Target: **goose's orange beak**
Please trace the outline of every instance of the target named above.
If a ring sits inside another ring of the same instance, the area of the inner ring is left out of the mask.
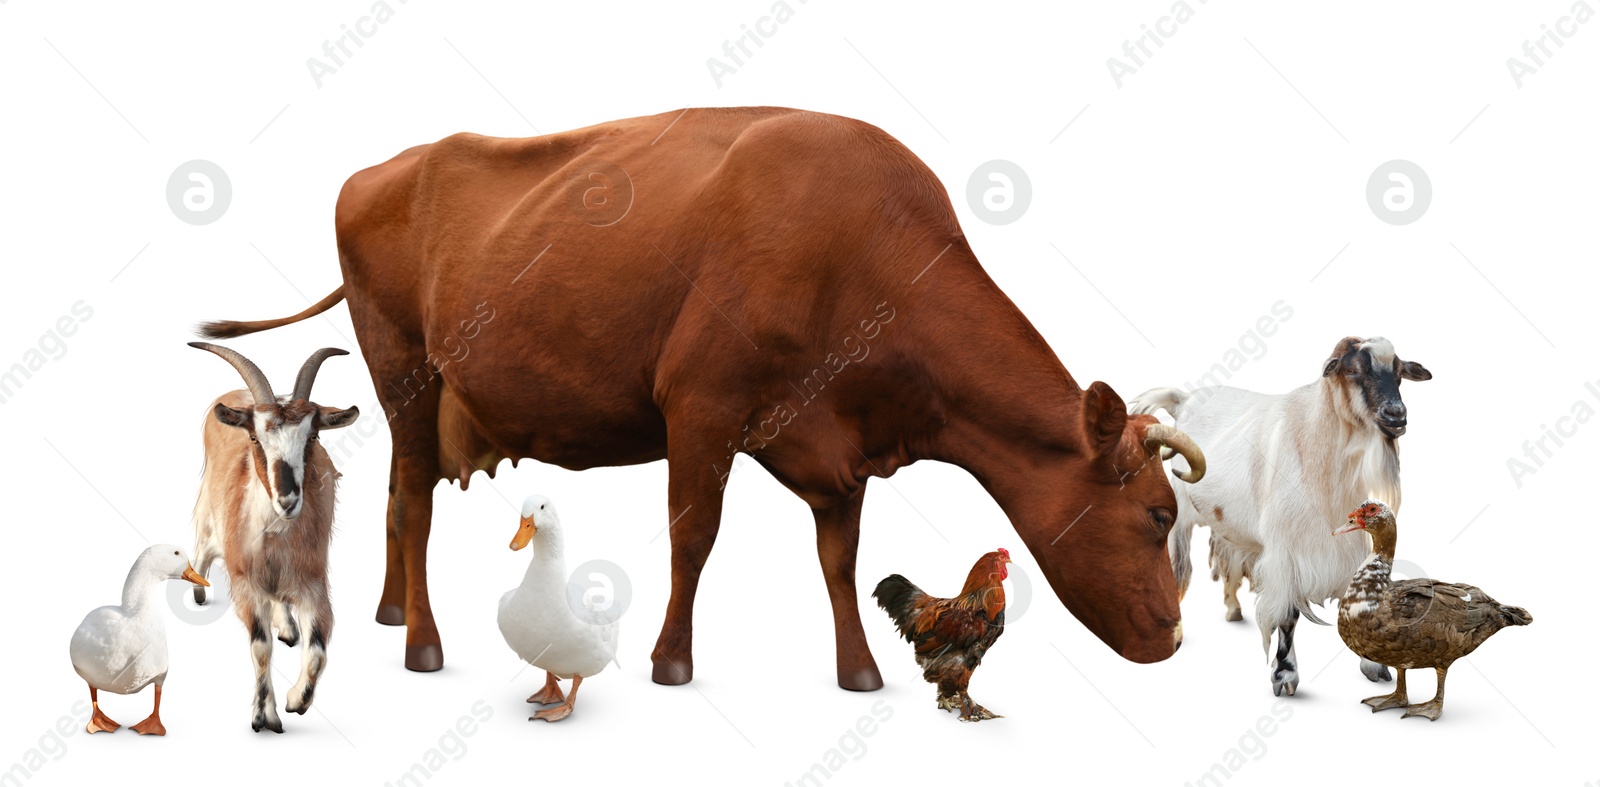
[[[200,586],[210,587],[210,583],[203,577],[193,569],[192,565],[186,567],[185,571],[182,573],[181,578]]]
[[[532,517],[521,517],[519,529],[510,544],[510,548],[514,551],[521,550],[529,544],[532,538],[537,532],[537,527]]]

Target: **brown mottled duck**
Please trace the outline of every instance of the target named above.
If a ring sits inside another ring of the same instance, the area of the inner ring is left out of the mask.
[[[1502,605],[1473,585],[1447,583],[1425,578],[1392,582],[1390,578],[1395,551],[1396,525],[1394,512],[1383,502],[1369,499],[1349,515],[1348,524],[1333,535],[1362,531],[1369,533],[1373,552],[1355,575],[1340,601],[1338,630],[1345,643],[1359,656],[1398,670],[1395,692],[1362,700],[1375,711],[1405,707],[1403,718],[1417,715],[1436,721],[1441,714],[1447,670],[1453,662],[1469,654],[1501,628],[1531,624],[1532,617],[1525,609]],[[1432,667],[1437,673],[1436,697],[1424,704],[1409,704],[1406,688],[1406,670]]]

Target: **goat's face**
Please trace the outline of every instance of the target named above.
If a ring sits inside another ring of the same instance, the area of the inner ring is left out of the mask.
[[[267,492],[276,513],[285,520],[295,519],[301,511],[302,492],[309,456],[321,430],[347,426],[358,417],[358,408],[338,409],[320,406],[304,399],[258,404],[248,409],[234,409],[218,402],[213,412],[219,422],[245,431],[249,436],[253,468],[259,482]]]
[[[1425,381],[1431,379],[1431,373],[1419,363],[1399,360],[1391,342],[1381,337],[1368,338],[1348,337],[1338,343],[1323,367],[1323,376],[1330,379],[1340,393],[1340,401],[1351,417],[1372,423],[1387,437],[1393,439],[1402,436],[1407,428],[1407,411],[1399,390],[1401,380]]]

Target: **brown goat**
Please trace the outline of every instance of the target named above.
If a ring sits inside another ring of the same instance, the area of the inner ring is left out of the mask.
[[[359,410],[322,407],[308,400],[320,364],[329,357],[348,353],[331,347],[316,351],[301,368],[292,395],[276,397],[264,374],[250,360],[230,349],[196,341],[190,345],[216,354],[234,366],[249,388],[230,392],[213,401],[204,425],[205,465],[194,517],[200,571],[208,571],[213,558],[222,557],[228,570],[231,600],[250,634],[256,679],[252,729],[282,732],[270,675],[271,629],[276,626],[279,638],[292,646],[299,641],[301,624],[308,632],[299,680],[290,690],[285,710],[303,714],[310,706],[322,670],[333,622],[327,575],[338,473],[318,439],[319,430],[343,427],[355,421]]]

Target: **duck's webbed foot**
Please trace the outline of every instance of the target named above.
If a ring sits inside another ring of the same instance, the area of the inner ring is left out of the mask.
[[[1406,685],[1406,669],[1398,669],[1396,689],[1393,693],[1366,698],[1362,702],[1372,707],[1373,712],[1408,706],[1408,701]],[[1363,664],[1367,663],[1363,659]]]
[[[87,733],[106,732],[114,732],[122,726],[108,717],[102,712],[96,704],[93,710],[93,714],[86,726]]]
[[[558,678],[552,674],[547,672],[547,679],[543,688],[529,697],[526,702],[534,704],[556,704],[565,702],[565,697],[557,682]]]
[[[1365,704],[1371,706],[1373,712],[1408,706],[1408,698],[1402,689],[1390,694],[1371,697],[1361,700]]]
[[[1431,721],[1437,720],[1442,712],[1442,699],[1436,698],[1425,703],[1407,706],[1402,718],[1417,716],[1425,717]]]

